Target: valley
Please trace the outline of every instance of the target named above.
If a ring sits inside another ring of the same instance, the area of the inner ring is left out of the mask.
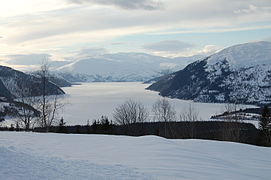
[[[271,8],[271,0],[194,0],[190,1],[168,0],[10,0],[1,2],[0,9],[0,180],[271,180]]]

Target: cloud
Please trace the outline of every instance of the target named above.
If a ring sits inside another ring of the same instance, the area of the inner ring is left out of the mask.
[[[16,54],[14,55],[8,55],[7,58],[6,62],[9,64],[16,65],[39,65],[45,60],[51,61],[50,57],[52,56],[48,54]]]
[[[153,10],[157,10],[162,8],[163,6],[163,4],[161,2],[152,0],[67,0],[69,3],[80,4],[88,3],[105,5],[114,6],[116,6],[123,9],[136,9]]]
[[[200,50],[198,54],[209,55],[216,53],[217,51],[221,49],[222,48],[217,47],[219,46],[213,45],[207,45],[205,46]]]
[[[84,2],[114,5],[116,4],[131,7],[141,7],[148,2],[152,2],[157,3],[157,1],[117,0],[113,1],[105,0],[100,1],[96,0],[68,0],[83,4],[75,7],[73,6],[59,10],[43,12],[39,14],[34,14],[30,13],[30,15],[7,19],[0,28],[0,32],[5,32],[4,37],[7,42],[17,43],[39,39],[43,42],[47,40],[52,42],[58,38],[51,38],[55,36],[61,36],[67,41],[67,36],[80,34],[80,36],[84,34],[85,37],[72,39],[73,42],[80,41],[89,41],[89,34],[102,39],[101,37],[107,38],[129,35],[137,33],[160,32],[168,32],[173,29],[177,30],[177,33],[182,32],[186,33],[195,32],[200,32],[203,30],[209,32],[214,30],[223,31],[226,27],[231,30],[239,29],[244,30],[250,29],[251,25],[240,28],[238,24],[242,23],[263,21],[271,18],[271,11],[253,11],[250,13],[235,13],[236,11],[248,8],[248,2],[254,2],[259,9],[271,7],[271,3],[264,1],[258,2],[251,0],[247,2],[237,0],[233,3],[223,0],[219,1],[207,0],[202,3],[202,1],[196,0],[192,2],[188,1],[179,6],[179,1],[175,0],[169,1],[162,1],[166,6],[165,11],[144,11],[139,13],[134,11],[122,11],[112,8],[93,7],[85,6]],[[62,44],[68,44],[62,40]],[[101,31],[107,31],[105,34]],[[269,24],[267,28],[271,28]],[[17,30],[20,26],[20,31]],[[137,31],[140,27],[140,32]],[[261,25],[259,28],[263,28]]]
[[[163,69],[172,69],[177,67],[178,65],[179,64],[171,63],[160,63],[159,66]]]
[[[53,70],[58,67],[71,63],[71,61],[55,61],[53,60],[51,55],[49,54],[17,54],[13,55],[7,55],[4,61],[3,59],[4,65],[13,67],[14,68],[18,70],[25,71],[33,71],[39,69],[44,60],[46,60],[48,63],[51,70]]]
[[[113,46],[125,45],[127,43],[123,42],[114,42],[110,44]]]
[[[220,32],[227,28],[233,27],[233,29],[247,30],[250,26],[241,28],[236,25],[243,23],[267,20],[271,18],[271,11],[253,11],[250,13],[235,13],[236,11],[248,8],[247,3],[237,0],[233,3],[229,3],[225,0],[217,1],[207,0],[203,2],[198,0],[191,2],[184,2],[181,7],[178,0],[166,1],[162,1],[166,6],[165,11],[145,11],[140,13],[133,11],[122,11],[113,8],[91,7],[85,6],[84,2],[114,5],[133,7],[141,7],[148,2],[155,2],[157,1],[135,0],[117,0],[113,1],[105,0],[100,1],[96,0],[68,0],[79,3],[84,3],[77,6],[59,10],[43,12],[39,14],[33,14],[7,19],[0,28],[0,32],[5,32],[4,36],[6,41],[15,43],[39,39],[45,42],[43,38],[50,38],[50,41],[54,40],[53,36],[69,36],[74,33],[81,34],[85,34],[85,38],[81,38],[73,39],[73,41],[89,41],[88,35],[91,31],[94,36],[100,36],[108,37],[108,32],[104,33],[98,32],[107,30],[114,32],[113,36],[127,35],[125,32],[131,34],[138,33],[138,28],[140,28],[142,33],[153,32],[164,32],[171,29],[179,30],[185,33],[206,31],[216,29]],[[271,3],[262,3],[254,1],[259,10],[260,9],[271,7]],[[117,28],[119,31],[112,31]],[[20,31],[17,30],[20,26]],[[125,31],[121,34],[120,31]],[[262,2],[267,2],[263,0]]]
[[[105,48],[86,48],[88,49],[83,49],[79,51],[75,57],[77,58],[75,59],[80,59],[88,57],[93,57],[97,56],[102,55],[108,52]]]
[[[222,47],[215,45],[204,45],[206,46],[195,45],[179,41],[177,41],[178,43],[170,44],[175,47],[173,47],[170,49],[169,47],[171,46],[158,46],[158,48],[157,49],[155,45],[155,49],[149,50],[149,53],[159,56],[174,58],[179,57],[190,57],[192,56],[196,58],[200,58],[208,56],[213,54],[217,52],[222,49],[224,49]],[[160,42],[165,42],[163,41],[162,41],[155,44],[165,44]],[[180,44],[180,47],[178,48],[177,49],[177,44]],[[169,49],[167,51],[164,49],[168,48],[169,48]]]
[[[219,28],[215,28],[209,29],[211,28],[201,29],[195,29],[175,31],[159,32],[154,32],[148,34],[155,35],[166,35],[179,34],[183,34],[200,33],[213,33],[226,32],[230,32],[247,31],[256,30],[271,29],[271,25],[254,25],[256,26],[241,27],[225,28],[226,27]]]
[[[249,4],[247,8],[239,9],[234,11],[234,13],[239,14],[246,14],[257,13],[262,12],[260,13],[270,11],[271,9],[270,7],[262,7],[256,6],[252,4]]]
[[[187,50],[193,47],[194,47],[194,45],[189,43],[184,42],[175,40],[165,40],[167,41],[162,41],[150,44],[145,44],[143,48],[147,50],[153,51],[164,52],[178,52]]]
[[[115,46],[111,45],[112,50],[124,51],[129,48],[133,50],[142,50],[140,44],[147,44],[154,38],[161,40],[161,38],[173,39],[175,34],[183,34],[208,32],[210,33],[230,31],[243,31],[263,29],[271,29],[270,18],[271,20],[271,0],[236,0],[230,3],[228,0],[199,0],[185,1],[175,0],[67,0],[55,0],[49,3],[48,0],[27,0],[27,8],[24,1],[19,3],[13,3],[7,0],[11,7],[0,6],[0,16],[3,17],[7,12],[12,13],[0,19],[0,30],[1,34],[4,38],[0,39],[1,55],[13,54],[49,53],[55,57],[57,53],[63,55],[73,52],[88,46],[95,46],[107,47],[115,41],[123,41],[134,44],[129,46],[121,45]],[[202,36],[199,38],[200,44],[215,43]],[[194,40],[190,36],[185,39],[189,43],[189,39]],[[22,9],[19,16],[15,12]],[[132,11],[131,9],[144,10],[142,11]],[[225,44],[225,41],[217,44]],[[168,51],[174,51],[171,47]]]

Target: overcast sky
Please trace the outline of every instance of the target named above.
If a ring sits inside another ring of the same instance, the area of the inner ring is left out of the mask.
[[[179,56],[189,56],[197,54],[210,54],[219,49],[236,44],[254,41],[271,40],[271,0],[265,0],[145,0],[5,0],[1,0],[0,9],[0,64],[22,65],[35,64],[35,60],[45,56],[55,60],[66,60],[84,53],[96,55],[100,53],[133,52],[144,52],[157,55],[174,57]]]

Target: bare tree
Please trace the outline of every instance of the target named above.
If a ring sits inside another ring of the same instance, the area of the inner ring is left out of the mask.
[[[34,108],[36,101],[35,97],[21,97],[15,100],[17,101],[13,103],[15,103],[19,106],[18,110],[16,112],[16,123],[19,127],[23,127],[26,131],[29,131],[35,124],[35,120],[39,115],[39,111]]]
[[[63,108],[64,104],[61,101],[62,96],[56,93],[56,95],[49,95],[47,87],[49,80],[49,67],[48,63],[44,62],[41,66],[40,70],[38,74],[39,77],[41,81],[41,91],[42,91],[41,95],[38,99],[38,103],[36,104],[36,108],[40,111],[40,115],[38,119],[37,120],[38,125],[43,128],[48,132],[51,126],[57,121],[59,110]]]
[[[235,103],[229,103],[225,104],[225,119],[224,117],[225,124],[222,124],[222,139],[228,141],[235,141],[239,142],[241,137],[241,123],[243,122],[242,119],[238,113],[238,112],[241,108],[241,106],[239,104]]]
[[[162,99],[158,99],[153,105],[152,112],[153,110],[154,116],[154,121],[163,122],[164,122],[164,129],[165,137],[167,134],[167,123],[170,122],[176,121],[176,112],[174,108],[166,98],[160,98]],[[170,130],[170,125],[169,128]]]
[[[149,114],[147,110],[144,105],[139,102],[137,102],[133,100],[127,100],[122,104],[117,107],[114,111],[113,116],[116,123],[122,125],[129,125],[133,123],[140,123],[145,122],[148,118]]]
[[[39,111],[34,108],[37,102],[37,98],[33,96],[32,96],[30,88],[25,80],[19,84],[19,88],[16,91],[16,95],[17,97],[15,101],[14,99],[14,103],[17,108],[15,110],[15,115],[16,117],[15,122],[19,127],[23,127],[26,131],[29,131],[35,124],[35,120],[39,115]]]
[[[160,98],[162,99],[158,99],[153,105],[153,108],[152,108],[154,115],[154,120],[160,122],[166,122],[175,121],[176,119],[176,112],[174,108],[166,98]]]
[[[225,105],[225,110],[228,115],[227,116],[227,120],[230,121],[234,121],[238,122],[240,121],[240,117],[238,115],[237,111],[241,109],[241,105],[240,105],[236,103],[228,103],[226,104]]]
[[[194,122],[199,120],[198,117],[199,119],[198,114],[199,114],[198,111],[197,112],[192,104],[189,104],[188,109],[180,114],[180,121],[183,121]]]
[[[185,121],[187,126],[186,127],[187,133],[188,133],[190,138],[194,138],[195,134],[195,130],[196,126],[195,122],[199,120],[198,114],[199,114],[197,110],[196,110],[192,104],[189,104],[188,108],[186,109],[188,110],[186,110],[180,114],[180,121]]]

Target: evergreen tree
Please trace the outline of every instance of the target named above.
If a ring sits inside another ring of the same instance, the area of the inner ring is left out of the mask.
[[[267,106],[264,106],[259,122],[260,135],[262,140],[264,144],[265,145],[270,146],[271,144],[270,129],[271,117],[269,109]]]
[[[10,129],[9,127],[9,131],[14,131],[15,130],[14,125],[15,124],[11,124]]]
[[[87,120],[86,131],[87,129],[87,134],[90,134],[91,133],[91,129],[89,120]]]
[[[74,126],[76,127],[76,134],[80,134],[81,132],[81,126],[79,125]]]
[[[67,133],[67,129],[65,125],[66,125],[66,123],[63,118],[64,117],[62,117],[59,122],[58,132],[61,133]]]
[[[97,125],[97,121],[95,119],[92,125],[93,133],[96,133],[97,131],[97,127],[98,129]]]
[[[66,122],[64,122],[63,116],[60,120],[59,125],[60,126],[65,126]]]
[[[16,122],[16,131],[20,131],[20,127],[18,122]]]

